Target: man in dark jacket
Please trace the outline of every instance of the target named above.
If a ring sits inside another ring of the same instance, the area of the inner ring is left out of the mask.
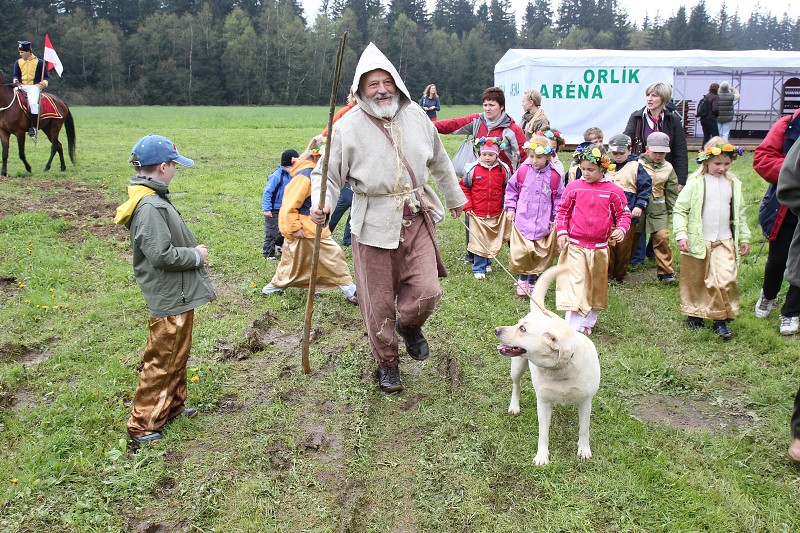
[[[707,112],[705,116],[700,117],[700,120],[704,135],[702,144],[703,148],[711,138],[719,135],[719,131],[717,123],[717,118],[719,115],[719,100],[718,93],[719,85],[716,83],[712,83],[709,88],[709,92],[705,96],[707,103]]]
[[[795,142],[787,154],[779,175],[777,187],[777,196],[781,204],[786,205],[796,216],[800,214],[800,159],[800,143]],[[794,286],[800,286],[800,235],[796,230],[790,246],[785,276],[787,281]],[[791,428],[793,440],[788,451],[790,458],[794,461],[800,462],[800,388],[795,398],[793,413],[791,419]],[[794,328],[797,332],[798,317],[794,317]]]
[[[720,85],[718,94],[719,100],[719,104],[717,122],[720,137],[726,140],[728,140],[732,124],[735,117],[735,102],[739,100],[740,96],[739,92],[726,81]]]

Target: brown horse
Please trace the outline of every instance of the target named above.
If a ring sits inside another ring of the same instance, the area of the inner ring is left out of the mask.
[[[15,90],[0,69],[0,141],[2,141],[2,168],[0,172],[0,176],[7,176],[7,164],[10,135],[16,136],[20,157],[27,171],[31,173],[31,168],[25,157],[25,147],[26,133],[31,126],[29,117],[20,106],[19,101],[15,96]],[[48,171],[56,154],[60,155],[61,171],[65,171],[66,167],[62,145],[58,139],[61,128],[65,126],[67,136],[69,158],[75,164],[75,132],[73,119],[67,104],[55,96],[49,93],[43,93],[48,95],[56,106],[62,118],[41,118],[39,122],[40,131],[44,132],[51,143],[51,150],[50,157],[44,169]],[[20,98],[25,98],[24,93],[20,92]]]

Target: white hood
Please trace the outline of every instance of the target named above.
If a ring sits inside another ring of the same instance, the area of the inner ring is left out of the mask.
[[[394,80],[395,84],[402,94],[410,101],[412,100],[408,91],[405,85],[391,61],[380,51],[374,43],[370,43],[363,52],[357,64],[351,89],[354,94],[359,100],[361,96],[358,92],[360,79],[366,73],[376,69],[381,69],[389,73]]]

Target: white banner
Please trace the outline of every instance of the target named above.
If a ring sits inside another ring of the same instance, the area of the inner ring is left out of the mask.
[[[521,65],[517,68],[495,74],[495,84],[504,89],[506,97],[506,110],[519,124],[523,113],[521,102],[524,91],[537,88],[542,94],[542,105],[553,129],[559,130],[564,136],[568,144],[578,144],[583,141],[583,133],[587,128],[596,126],[603,130],[606,142],[611,136],[623,132],[631,113],[645,105],[645,88],[653,82],[673,83],[673,68],[663,67],[557,67],[537,68]]]

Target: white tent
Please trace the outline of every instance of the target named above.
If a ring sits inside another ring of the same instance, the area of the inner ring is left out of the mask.
[[[706,93],[711,83],[727,81],[742,94],[737,104],[733,136],[758,138],[784,113],[791,112],[800,107],[800,52],[786,52],[759,50],[737,51],[682,50],[664,51],[510,49],[495,66],[495,84],[506,91],[506,110],[518,121],[522,115],[521,96],[525,90],[538,89],[543,93],[543,106],[554,128],[559,129],[571,144],[581,142],[583,131],[590,126],[599,126],[608,137],[623,131],[631,112],[644,106],[645,88],[651,83],[660,81],[673,83],[673,100],[682,104],[688,136],[702,135],[694,114],[695,103]]]

